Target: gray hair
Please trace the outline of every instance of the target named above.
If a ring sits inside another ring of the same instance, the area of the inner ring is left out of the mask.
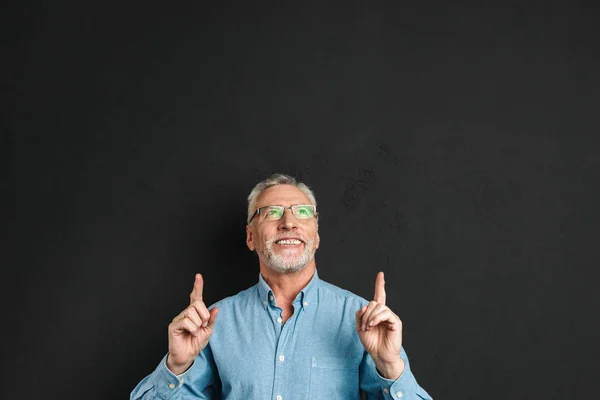
[[[295,177],[288,175],[279,173],[275,173],[259,183],[253,188],[248,197],[248,212],[247,221],[251,218],[255,211],[256,203],[258,198],[263,191],[272,186],[279,185],[293,185],[307,195],[312,205],[316,206],[317,204],[314,194],[310,188],[304,183],[297,181]]]

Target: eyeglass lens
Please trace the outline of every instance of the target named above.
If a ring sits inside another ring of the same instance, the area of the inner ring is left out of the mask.
[[[297,206],[284,207],[282,206],[272,206],[264,207],[261,213],[265,220],[278,220],[282,218],[285,212],[285,209],[290,208],[294,216],[298,219],[308,219],[314,217],[315,213],[313,207],[308,205],[299,205]]]

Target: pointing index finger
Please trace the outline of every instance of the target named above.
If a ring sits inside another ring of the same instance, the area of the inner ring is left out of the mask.
[[[197,300],[203,301],[203,279],[202,275],[198,273],[198,274],[195,275],[195,279],[193,289],[190,295],[190,303],[192,303]]]
[[[383,272],[379,272],[376,277],[375,286],[374,301],[380,304],[381,304],[385,305],[386,301],[385,282],[384,278],[384,274]]]

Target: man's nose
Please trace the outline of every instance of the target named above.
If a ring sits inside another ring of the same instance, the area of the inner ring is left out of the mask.
[[[281,219],[280,218],[279,228],[282,229],[293,229],[297,227],[297,220],[294,216],[291,209],[286,209]]]

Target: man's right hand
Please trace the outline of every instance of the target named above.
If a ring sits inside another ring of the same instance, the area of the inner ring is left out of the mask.
[[[203,301],[203,279],[200,274],[196,274],[193,290],[190,295],[190,306],[173,319],[168,328],[169,353],[167,359],[167,366],[171,372],[178,375],[184,372],[190,367],[197,356],[206,346],[213,331],[213,327],[218,313],[218,309],[214,308],[209,311]]]

